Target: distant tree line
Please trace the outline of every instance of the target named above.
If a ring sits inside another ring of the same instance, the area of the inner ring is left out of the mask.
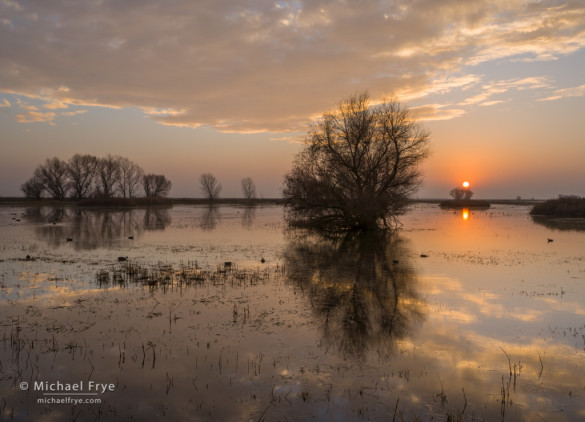
[[[108,155],[102,158],[87,154],[76,154],[67,161],[62,160],[56,157],[48,159],[36,168],[32,177],[21,186],[21,190],[27,198],[38,199],[46,195],[58,200],[62,200],[66,198],[80,199],[91,198],[133,198],[142,196],[151,197],[167,197],[172,185],[170,181],[163,175],[147,173],[137,164],[125,157]]]

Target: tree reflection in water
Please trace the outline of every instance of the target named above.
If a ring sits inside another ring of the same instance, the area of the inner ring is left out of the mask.
[[[72,239],[72,245],[76,250],[92,249],[117,245],[131,237],[139,237],[144,231],[163,230],[172,222],[168,210],[164,208],[128,209],[121,210],[117,209],[55,208],[41,207],[27,209],[24,216],[28,221],[36,224],[35,232],[38,237],[49,245],[55,247],[67,242],[67,238]]]
[[[253,225],[256,217],[256,208],[254,205],[250,205],[243,208],[243,210],[241,218],[241,223],[242,227],[250,229]]]
[[[203,214],[200,225],[201,229],[208,231],[213,230],[217,227],[218,223],[221,218],[221,214],[216,206],[212,204],[213,205],[209,205],[205,213]]]
[[[395,233],[385,232],[349,234],[339,239],[325,238],[316,234],[297,231],[291,234],[284,256],[287,279],[306,295],[317,318],[322,323],[324,346],[328,349],[335,348],[345,355],[364,360],[370,350],[385,358],[391,357],[396,341],[405,338],[415,326],[421,324],[424,319],[423,304],[418,297],[416,289],[416,274],[409,260],[409,253],[406,240]]]

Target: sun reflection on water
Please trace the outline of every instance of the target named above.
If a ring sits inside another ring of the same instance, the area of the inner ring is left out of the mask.
[[[462,218],[465,222],[466,221],[469,219],[469,209],[465,208],[462,211]]]

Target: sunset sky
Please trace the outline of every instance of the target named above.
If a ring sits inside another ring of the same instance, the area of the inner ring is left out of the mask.
[[[161,0],[0,0],[0,196],[21,196],[19,186],[31,176],[36,166],[51,156],[68,159],[75,153],[127,156],[149,172],[164,174],[173,182],[172,197],[199,197],[198,177],[203,172],[213,172],[223,185],[222,197],[241,197],[240,180],[248,175],[255,180],[259,196],[279,197],[282,179],[300,148],[309,122],[350,94],[367,90],[374,99],[393,96],[413,110],[431,134],[431,157],[422,165],[425,181],[418,195],[422,198],[446,198],[451,188],[468,179],[477,198],[548,198],[563,194],[585,195],[585,2],[544,0],[293,1]]]

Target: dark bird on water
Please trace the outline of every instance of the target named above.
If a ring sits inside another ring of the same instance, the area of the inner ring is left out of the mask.
[[[120,256],[119,258],[118,256],[118,261],[121,262],[127,261],[128,259],[128,257],[124,257]]]
[[[73,239],[68,237],[67,236],[66,241],[69,242],[73,241]]]
[[[128,239],[133,240],[134,238],[134,236],[128,236]]]
[[[547,243],[549,243],[553,242],[553,239],[549,238],[547,238]]]
[[[422,258],[426,258],[429,256],[425,254],[421,254],[420,257]]]
[[[396,259],[392,260],[392,263],[395,265],[399,263],[399,260],[394,260]]]
[[[265,259],[263,258],[262,257],[260,262],[262,263],[265,263]]]

